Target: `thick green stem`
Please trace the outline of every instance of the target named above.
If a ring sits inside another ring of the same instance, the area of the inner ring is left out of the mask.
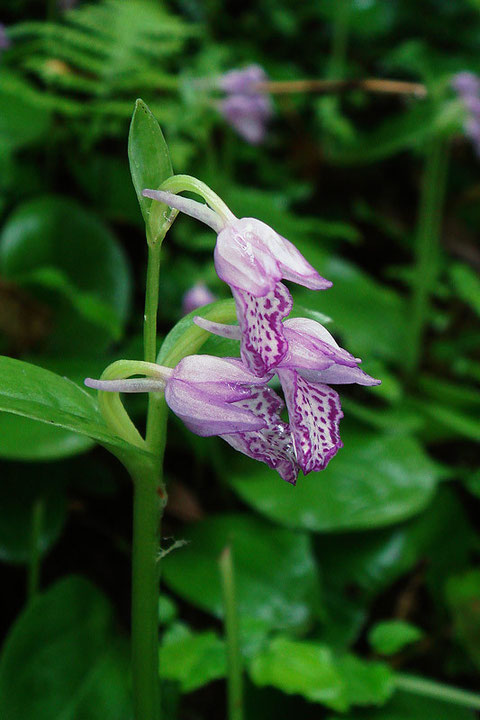
[[[133,546],[132,569],[132,671],[135,720],[160,720],[160,690],[158,660],[158,610],[159,576],[160,528],[163,505],[157,491],[157,480],[150,466],[146,466],[144,470],[137,472],[134,478]]]
[[[225,619],[225,633],[227,649],[227,668],[228,716],[229,720],[243,720],[243,686],[242,663],[240,647],[238,618],[234,572],[231,548],[227,546],[222,553],[219,560],[223,592]]]
[[[480,695],[419,677],[403,674],[397,674],[395,678],[396,685],[398,689],[418,695],[448,702],[473,709],[480,710]]]
[[[44,510],[44,501],[40,498],[34,502],[32,509],[31,544],[28,572],[27,595],[29,601],[38,593],[40,580],[41,542],[41,537],[43,524]]]
[[[416,239],[416,258],[412,284],[411,310],[407,324],[408,330],[405,357],[405,368],[408,379],[413,380],[417,374],[422,355],[422,347],[426,322],[429,314],[430,296],[436,280],[438,269],[438,256],[443,206],[446,182],[447,158],[447,143],[442,137],[432,140],[428,149],[421,193]]]

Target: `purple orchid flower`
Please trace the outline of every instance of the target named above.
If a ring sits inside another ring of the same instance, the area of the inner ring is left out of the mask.
[[[242,138],[252,145],[259,145],[264,141],[267,133],[267,125],[273,114],[273,110],[270,98],[264,95],[258,94],[252,94],[244,95],[237,94],[228,96],[219,102],[218,109],[227,122],[233,127]]]
[[[11,40],[8,35],[6,30],[6,26],[2,23],[0,23],[0,51],[7,50],[11,45]]]
[[[289,415],[289,427],[297,464],[304,473],[323,470],[342,445],[339,433],[339,423],[343,415],[338,394],[329,384],[349,384],[354,383],[369,386],[379,385],[380,381],[373,378],[359,368],[360,359],[354,357],[338,345],[330,333],[319,322],[306,318],[288,319],[283,323],[288,350],[275,368],[283,390]],[[223,325],[196,316],[193,320],[198,326],[220,336],[241,340],[243,331],[240,326]]]
[[[99,380],[88,378],[84,381],[88,387],[103,391],[132,393],[147,392],[164,392],[167,405],[184,423],[191,431],[200,436],[218,435],[239,451],[276,469],[285,480],[295,483],[298,472],[298,467],[288,426],[279,415],[285,404],[281,399],[266,383],[270,377],[260,378],[246,369],[239,359],[231,358],[221,358],[205,355],[192,355],[182,359],[174,369],[150,363],[152,377],[115,380]]]
[[[453,76],[451,84],[464,104],[468,114],[464,124],[464,133],[471,141],[477,156],[480,156],[480,78],[472,72],[464,71]]]
[[[273,114],[273,109],[270,97],[257,89],[259,83],[265,82],[269,79],[262,67],[258,65],[251,65],[243,69],[230,71],[221,76],[216,82],[217,86],[226,93],[226,97],[219,102],[218,109],[225,119],[238,133],[244,139],[252,145],[259,145],[265,138],[268,124]]]
[[[253,218],[237,218],[229,211],[229,215],[223,218],[205,205],[183,197],[162,191],[144,190],[143,195],[166,204],[202,221],[218,232],[214,256],[217,275],[230,286],[234,297],[241,331],[241,356],[250,370],[261,377],[275,368],[288,351],[288,344],[285,338],[283,320],[292,310],[292,300],[289,290],[281,283],[282,278],[315,290],[331,288],[332,283],[320,276],[291,242],[281,236],[265,223]]]
[[[186,315],[195,310],[213,302],[218,298],[209,290],[207,286],[202,283],[197,283],[184,294],[182,302],[182,311],[184,315]]]

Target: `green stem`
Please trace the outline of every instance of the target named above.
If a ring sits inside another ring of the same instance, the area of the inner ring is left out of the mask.
[[[132,580],[132,672],[135,720],[159,720],[161,716],[158,645],[158,603],[160,572],[160,536],[161,520],[166,500],[162,468],[166,429],[166,413],[162,395],[149,393],[146,446],[154,456],[154,461],[142,464],[133,472],[134,490]],[[144,327],[144,357],[146,362],[155,362],[157,349],[157,321],[161,243],[148,245],[148,251]]]
[[[146,362],[156,362],[157,315],[158,311],[159,285],[160,262],[161,256],[161,244],[148,245],[148,256],[145,303],[144,326],[144,358]]]
[[[39,592],[40,574],[41,547],[41,537],[43,525],[44,511],[44,501],[40,498],[34,502],[32,510],[31,544],[28,573],[27,595],[29,601]]]
[[[158,657],[158,616],[160,527],[163,505],[157,492],[157,483],[150,466],[145,466],[144,470],[136,473],[134,480],[133,545],[132,568],[132,671],[135,720],[160,720],[160,691]]]
[[[408,692],[426,697],[453,703],[473,709],[480,710],[480,695],[419,677],[403,674],[397,674],[395,680],[397,688]]]
[[[351,0],[336,0],[336,10],[334,19],[333,28],[328,75],[330,79],[338,79],[344,76],[347,48],[349,28],[349,19]]]
[[[408,333],[405,357],[405,370],[409,380],[413,380],[417,373],[421,360],[424,332],[429,313],[430,297],[436,280],[438,269],[438,257],[443,205],[445,192],[447,163],[447,142],[442,138],[433,139],[428,149],[421,193],[416,238],[416,256],[412,287],[411,309],[408,325]]]
[[[238,618],[234,572],[231,548],[226,546],[221,555],[219,561],[223,592],[225,619],[225,631],[227,650],[227,673],[228,695],[228,720],[243,720],[243,687],[242,664],[240,647]]]

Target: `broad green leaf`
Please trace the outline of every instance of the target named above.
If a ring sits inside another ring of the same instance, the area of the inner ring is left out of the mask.
[[[106,446],[125,452],[137,454],[146,454],[139,448],[131,445],[112,433],[105,424],[96,404],[94,397],[71,381],[42,368],[11,358],[0,356],[0,410],[36,420],[87,436]]]
[[[71,432],[22,416],[4,412],[0,414],[0,457],[13,460],[40,460],[61,459],[82,453],[91,448],[94,442],[87,436]],[[84,378],[88,376],[93,377],[99,377],[105,366],[109,364],[110,360],[102,357],[86,358],[36,356],[35,360],[36,364],[71,380],[82,387]]]
[[[474,569],[464,573],[451,576],[446,585],[446,598],[454,619],[455,632],[459,640],[466,649],[477,668],[480,668],[480,570]]]
[[[58,538],[65,522],[66,510],[65,482],[62,476],[65,470],[64,466],[51,465],[38,465],[34,467],[29,464],[20,465],[3,463],[0,484],[0,560],[11,563],[27,563],[32,553],[32,530],[35,507],[39,507],[40,521],[39,553],[44,554]]]
[[[369,631],[368,638],[370,644],[375,651],[382,655],[391,655],[398,652],[408,645],[417,642],[424,637],[423,631],[410,623],[403,620],[395,620],[380,621]]]
[[[104,596],[85,579],[73,576],[62,580],[32,601],[17,619],[4,645],[0,661],[0,716],[6,720],[24,720],[30,718],[37,720],[128,720],[131,716],[127,668],[115,634],[112,608]]]
[[[0,271],[4,277],[16,282],[28,284],[30,292],[34,293],[50,306],[52,331],[43,343],[42,351],[51,354],[85,354],[101,353],[123,330],[129,311],[131,291],[131,273],[124,253],[111,231],[94,216],[71,199],[47,196],[28,201],[16,209],[9,217],[0,236]]]
[[[18,414],[16,415],[4,411],[0,416],[0,457],[10,460],[39,461],[62,459],[82,453],[90,449],[94,444],[93,440],[87,436],[65,430]]]
[[[369,529],[391,524],[407,518],[423,509],[431,501],[441,470],[425,453],[415,440],[407,436],[382,435],[343,431],[344,446],[324,471],[299,478],[296,488],[283,482],[276,473],[262,465],[242,458],[229,468],[226,478],[241,497],[257,510],[278,522],[291,527],[320,531],[334,531],[350,529]]]
[[[238,611],[243,625],[250,620],[257,620],[263,628],[300,628],[307,625],[318,610],[318,579],[308,536],[268,524],[257,518],[247,515],[218,515],[199,523],[184,533],[189,545],[164,558],[162,571],[164,580],[171,589],[193,604],[219,617],[223,616],[223,605],[218,562],[220,554],[228,543],[232,548],[238,597]]]
[[[167,145],[162,132],[158,123],[148,107],[141,99],[137,99],[130,127],[128,147],[131,174],[141,211],[149,234],[153,240],[162,239],[170,223],[166,217],[170,214],[167,206],[142,196],[143,189],[158,189],[162,182],[173,174],[173,170]]]
[[[180,683],[182,692],[187,693],[197,689],[215,679],[226,676],[226,653],[224,641],[220,639],[216,633],[209,631],[198,633],[194,633],[185,626],[177,623],[166,632],[160,647],[160,673],[162,678],[176,681]]]
[[[322,275],[333,282],[333,286],[328,292],[306,293],[302,291],[296,293],[297,300],[310,308],[320,311],[333,319],[333,326],[329,328],[334,335],[338,333],[345,341],[345,347],[366,361],[372,356],[400,362],[399,349],[404,346],[407,315],[405,303],[392,289],[382,285],[352,264],[338,258],[333,257],[316,266]]]
[[[310,701],[321,703],[335,710],[344,711],[353,705],[381,705],[391,696],[394,686],[392,672],[388,666],[381,663],[368,663],[352,655],[336,657],[328,646],[311,641],[297,641],[282,637],[275,637],[265,650],[255,657],[248,668],[253,681],[259,685],[271,685],[289,694],[300,694]]]

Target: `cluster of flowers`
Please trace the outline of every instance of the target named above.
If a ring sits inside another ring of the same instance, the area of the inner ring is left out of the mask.
[[[474,147],[476,153],[480,158],[480,78],[472,72],[464,71],[455,75],[452,80],[452,86],[464,104],[468,112],[468,116],[465,123],[464,128],[465,135],[470,139]]]
[[[130,392],[164,390],[167,405],[195,433],[202,436],[218,435],[239,451],[276,469],[283,479],[295,485],[300,469],[305,474],[323,469],[342,445],[338,425],[343,415],[338,394],[330,385],[350,383],[376,386],[379,382],[358,368],[359,360],[338,345],[330,333],[320,323],[308,318],[285,319],[292,309],[292,296],[282,280],[292,281],[313,290],[323,290],[332,286],[306,260],[295,246],[261,221],[251,218],[236,218],[228,209],[222,217],[201,203],[161,191],[145,190],[144,195],[197,218],[218,232],[214,258],[217,275],[230,286],[236,305],[238,325],[223,325],[196,316],[194,323],[213,334],[240,340],[240,358],[221,358],[205,355],[187,356],[173,369],[155,366],[154,378],[111,381],[85,380],[88,386],[103,390]],[[282,419],[283,400],[268,384],[276,374],[281,383],[290,421]]]
[[[224,118],[238,133],[244,140],[253,145],[260,144],[264,140],[267,130],[267,126],[273,114],[272,104],[269,96],[258,89],[259,85],[268,80],[263,68],[257,65],[251,65],[241,70],[233,70],[222,75],[216,82],[217,87],[225,93],[225,97],[218,103],[218,109]]]

